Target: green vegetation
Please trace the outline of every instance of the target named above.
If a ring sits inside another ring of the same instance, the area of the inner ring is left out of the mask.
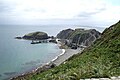
[[[31,75],[24,77],[28,80],[78,80],[82,78],[92,78],[107,77],[116,76],[120,76],[120,22],[117,23],[104,31],[102,34],[101,38],[94,42],[94,45],[91,46],[86,49],[80,54],[75,55],[68,59],[65,64],[61,64],[61,65],[47,71],[40,73],[35,73]]]
[[[35,32],[27,34],[27,36],[39,35],[44,35],[46,33],[42,32]]]
[[[75,36],[79,34],[80,35],[84,34],[89,32],[89,30],[80,29],[76,29],[72,32],[71,33],[68,37],[68,39],[73,39],[74,37]]]

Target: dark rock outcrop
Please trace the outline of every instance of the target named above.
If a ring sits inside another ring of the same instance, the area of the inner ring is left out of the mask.
[[[62,30],[61,32],[57,34],[57,38],[63,39],[67,39],[69,36],[74,30],[70,29],[65,29],[67,30]]]
[[[49,42],[54,43],[56,43],[57,45],[57,43],[56,39],[53,39],[49,40]]]
[[[47,34],[48,33],[40,32],[35,32],[27,34],[22,37],[24,39],[33,40],[37,40],[48,39],[49,38]]]
[[[15,37],[15,39],[22,39],[22,37]]]
[[[87,46],[91,45],[96,39],[100,37],[100,33],[94,29],[89,29],[91,30],[76,30],[78,31],[75,30],[76,33],[77,31],[77,34],[73,33],[73,35],[74,35],[72,39],[72,43],[76,43],[80,45]]]
[[[87,30],[81,29],[77,29],[73,30],[72,29],[68,29],[61,31],[57,36],[57,38],[64,39],[66,39],[70,41],[70,43],[69,41],[67,45],[69,45],[70,44],[71,46],[71,43],[75,45],[79,45],[88,46],[92,44],[96,39],[100,37],[100,32],[99,32],[94,29]]]

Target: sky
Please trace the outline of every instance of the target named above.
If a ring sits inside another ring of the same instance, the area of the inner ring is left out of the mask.
[[[75,24],[91,26],[105,27],[115,23],[120,20],[120,0],[0,0],[0,24],[21,24],[30,25],[51,24],[68,24],[77,25]]]

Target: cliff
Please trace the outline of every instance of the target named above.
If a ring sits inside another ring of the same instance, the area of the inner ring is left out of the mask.
[[[94,29],[87,30],[81,29],[77,29],[73,30],[71,29],[67,29],[62,31],[58,34],[57,33],[57,38],[63,39],[67,39],[72,42],[72,43],[81,45],[86,46],[88,46],[92,44],[96,39],[100,37],[100,32],[99,32]]]
[[[74,30],[70,29],[68,29],[60,31],[57,35],[57,38],[64,39],[68,39],[68,38],[70,35]]]

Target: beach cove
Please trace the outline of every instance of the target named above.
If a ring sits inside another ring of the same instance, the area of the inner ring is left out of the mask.
[[[35,69],[32,70],[28,72],[23,73],[19,75],[11,77],[10,79],[12,80],[16,80],[18,78],[22,79],[23,78],[24,80],[24,77],[29,76],[33,74],[37,74],[43,72],[47,70],[55,67],[58,66],[63,63],[64,65],[66,60],[67,60],[74,55],[80,53],[85,49],[83,48],[79,48],[75,49],[65,48],[66,49],[62,48],[61,50],[61,47],[63,43],[58,40],[60,39],[56,39],[57,44],[54,45],[56,45],[60,48],[61,52],[61,53],[45,64],[44,64],[40,66]]]
[[[22,79],[23,78],[24,80],[24,77],[34,74],[37,74],[43,72],[47,70],[55,67],[56,66],[58,66],[63,63],[64,65],[65,63],[65,61],[74,55],[78,53],[80,53],[85,49],[83,48],[79,48],[75,50],[73,49],[61,49],[62,51],[62,53],[57,56],[47,63],[41,66],[37,67],[37,68],[30,71],[22,74],[18,76],[10,78],[12,79],[10,80],[16,80],[16,78],[18,78]],[[59,46],[59,45],[58,44],[58,46]]]

